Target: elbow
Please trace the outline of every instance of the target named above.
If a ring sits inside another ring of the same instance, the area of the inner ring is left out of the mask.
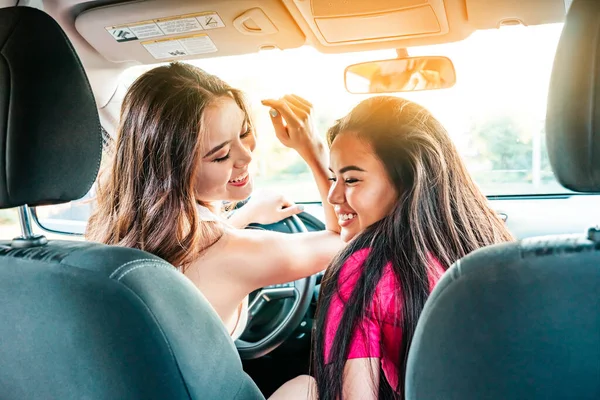
[[[341,228],[336,222],[335,224],[329,223],[330,224],[326,224],[326,231],[339,236],[341,232]]]

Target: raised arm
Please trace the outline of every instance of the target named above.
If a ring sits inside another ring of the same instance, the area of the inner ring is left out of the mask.
[[[324,210],[327,229],[338,234],[340,230],[337,217],[332,206],[328,204],[327,197],[330,187],[328,168],[328,151],[323,141],[316,133],[312,117],[312,104],[306,100],[296,95],[286,95],[280,100],[265,100],[261,103],[272,108],[270,113],[277,137],[284,145],[297,151],[302,158],[306,161],[311,170],[319,191]]]

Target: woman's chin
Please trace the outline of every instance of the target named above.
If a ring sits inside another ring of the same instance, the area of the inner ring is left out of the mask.
[[[227,201],[230,201],[234,202],[246,200],[251,195],[253,188],[253,184],[252,179],[249,179],[247,183],[241,187],[232,185],[233,184],[227,184],[227,189],[228,197]]]

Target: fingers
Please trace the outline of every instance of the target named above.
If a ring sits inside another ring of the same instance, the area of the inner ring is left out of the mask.
[[[290,95],[285,95],[284,98],[285,100],[294,105],[306,113],[310,113],[312,108],[313,107],[311,103],[297,95],[292,94]]]
[[[263,104],[269,106],[276,108],[283,106],[286,102],[290,109],[298,114],[298,110],[303,111],[298,115],[302,115],[302,113],[309,114],[311,113],[313,106],[309,101],[297,95],[293,94],[289,94],[278,100],[263,100]]]
[[[293,111],[297,119],[301,120],[305,120],[310,110],[306,111],[302,108],[290,102],[287,103],[287,104],[289,108]]]
[[[271,119],[276,135],[280,139],[289,137],[286,126],[280,113],[275,110],[277,109],[272,108],[269,113],[270,113]]]
[[[262,103],[263,105],[268,106],[276,110],[286,121],[290,125],[295,126],[299,125],[299,121],[294,111],[290,107],[288,103],[284,100],[274,100],[271,99],[267,100],[263,100]],[[278,118],[273,116],[273,114],[271,114],[271,118]]]
[[[271,107],[269,113],[275,132],[277,138],[284,143],[289,139],[289,133],[286,124],[283,119],[282,112],[282,105],[280,101],[274,100],[263,100],[262,103],[263,105]]]
[[[301,106],[301,108],[311,108],[314,106],[309,101],[305,99],[300,96],[293,94],[288,94],[283,97],[283,99],[293,103],[298,106]],[[271,104],[280,102],[282,99],[277,100],[271,99],[266,99],[261,102],[265,105],[271,105]]]
[[[281,208],[284,209],[295,205],[296,204],[283,196],[282,195],[280,199],[281,203]]]
[[[304,211],[304,206],[302,205],[292,205],[292,206],[285,208],[280,211],[280,215],[282,216],[282,219],[285,218],[291,217],[292,215],[296,215]]]
[[[307,100],[297,95],[293,94],[290,95],[307,106],[312,109],[314,105]]]

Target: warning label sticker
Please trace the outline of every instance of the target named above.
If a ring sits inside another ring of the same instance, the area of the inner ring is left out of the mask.
[[[213,29],[226,27],[223,22],[217,13],[210,13],[195,17],[204,29]]]
[[[137,40],[137,36],[128,28],[126,27],[122,27],[120,28],[113,28],[109,29],[107,28],[108,31],[113,37],[117,42],[125,42],[135,40]]]
[[[219,51],[207,34],[202,33],[194,35],[147,41],[141,43],[155,59],[166,59],[184,56],[211,53]]]
[[[165,35],[178,34],[204,30],[200,24],[197,19],[192,17],[193,18],[172,18],[160,20],[157,21],[157,24]]]
[[[118,42],[125,42],[135,40],[179,34],[187,33],[220,28],[224,28],[225,24],[216,12],[203,12],[149,20],[114,26],[105,27],[108,33]]]
[[[129,28],[135,35],[139,39],[143,39],[162,36],[164,35],[160,28],[159,28],[157,24],[153,23],[143,23],[145,24],[133,25],[129,26]]]

